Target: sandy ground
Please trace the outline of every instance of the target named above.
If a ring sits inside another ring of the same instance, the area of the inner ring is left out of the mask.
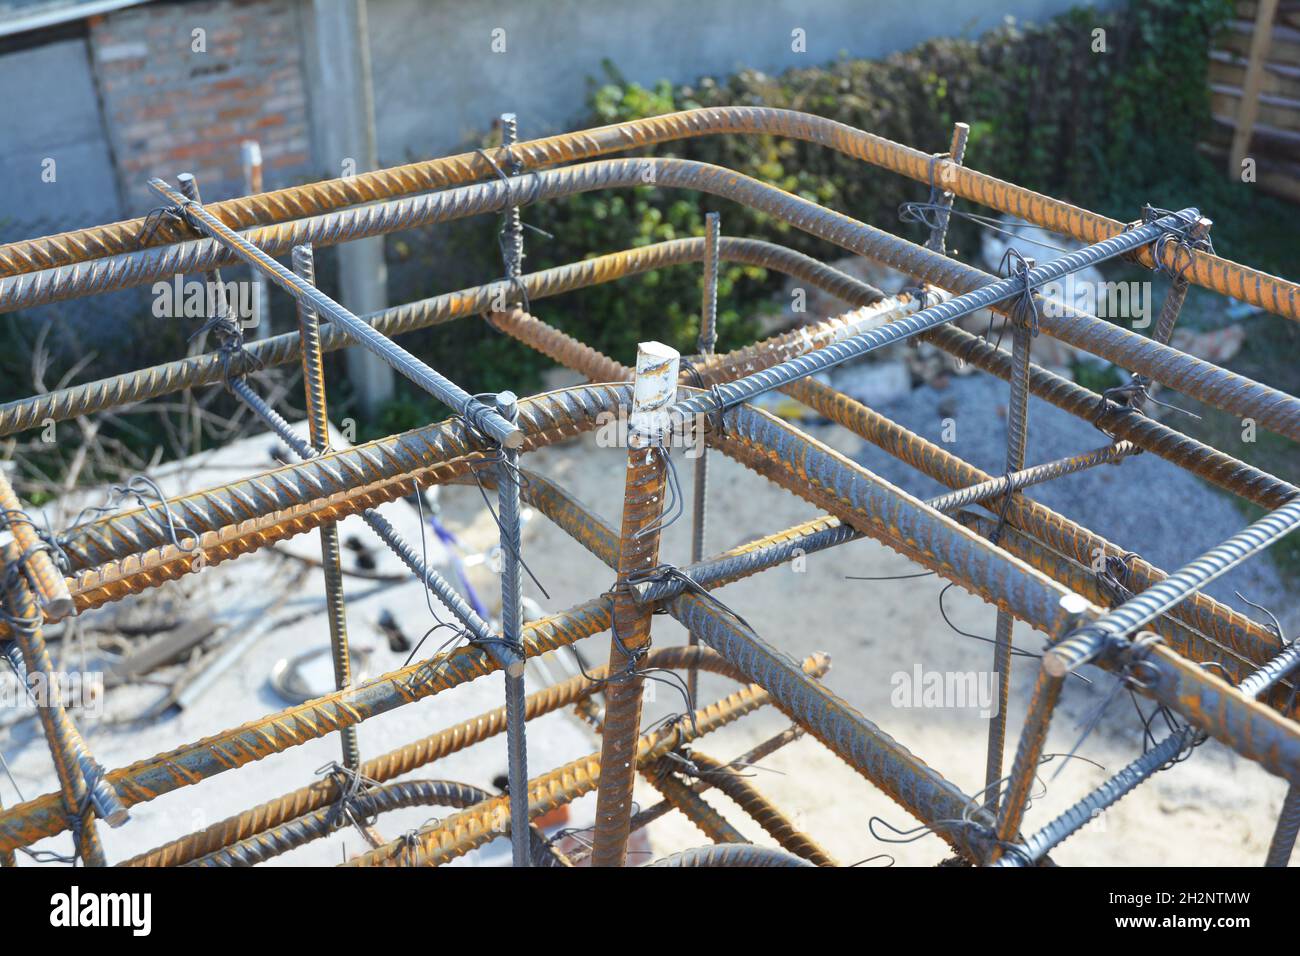
[[[724,588],[718,595],[791,656],[827,651],[834,662],[825,683],[968,794],[983,787],[987,722],[978,709],[900,706],[895,694],[897,675],[925,671],[989,671],[991,647],[953,632],[939,614],[940,581],[932,577],[862,582],[848,577],[905,575],[920,569],[874,541],[862,541],[807,558],[803,570],[782,567]],[[110,722],[143,710],[164,691],[148,684],[111,691],[107,718],[84,720],[92,748],[103,763],[114,768],[286,706],[266,680],[276,660],[326,644],[319,573],[294,586],[298,563],[262,556],[208,569],[203,599],[239,634],[265,616],[307,615],[262,637],[193,711],[142,725]],[[1162,773],[1055,852],[1057,862],[1076,865],[1253,865],[1262,860],[1285,785],[1211,741],[1186,762]],[[806,736],[751,770],[753,783],[844,864],[934,865],[949,855],[941,840],[923,832],[907,843],[890,842],[890,827],[909,832],[917,823],[816,741]],[[302,785],[338,755],[337,740],[322,739],[134,808],[132,825],[103,834],[110,860],[118,860]],[[816,510],[717,454],[711,456],[708,551],[721,550],[812,517]],[[1141,728],[1126,695],[1121,695],[1079,751],[1084,760],[1050,762],[1025,826],[1035,830],[1141,752]],[[524,554],[550,596],[527,581],[526,592],[546,612],[566,608],[610,587],[614,574],[538,514],[524,528]],[[525,465],[559,482],[607,520],[617,523],[623,482],[623,451],[600,447],[591,436],[528,456]],[[360,728],[362,753],[368,757],[500,704],[502,683],[494,676],[382,716]],[[390,652],[376,625],[381,609],[390,609],[414,639],[433,623],[417,584],[385,585],[348,579],[349,617],[353,646],[370,652],[364,672],[373,675],[399,666],[406,655]],[[593,733],[570,713],[556,713],[529,725],[530,771],[535,774],[599,748]],[[39,728],[32,719],[7,719],[0,740],[16,781],[28,798],[56,785]],[[1114,686],[1110,678],[1093,670],[1068,686],[1049,741],[1049,752],[1071,751],[1082,725]],[[442,515],[469,553],[482,553],[496,541],[496,530],[475,488],[452,487],[441,490]],[[460,780],[488,788],[505,767],[504,742],[499,738],[409,776]],[[769,707],[700,742],[699,750],[726,762],[789,725],[779,712]],[[632,862],[707,842],[683,816],[673,812],[651,826]],[[280,864],[330,864],[364,848],[356,831],[346,831],[277,859]],[[980,600],[954,588],[943,604],[953,624],[973,634],[992,636],[994,611]],[[1031,687],[1035,662],[1021,658],[1015,664],[1006,760],[1010,761]],[[689,514],[666,529],[662,559],[683,565],[689,558]],[[653,685],[645,723],[684,709],[680,697],[664,686]],[[383,817],[378,828],[391,838],[439,813],[413,809]],[[772,842],[724,798],[712,792],[707,799],[756,843]],[[531,688],[573,672],[565,656],[529,666]],[[836,428],[811,426],[812,433],[850,455],[862,455],[862,442]],[[494,612],[497,606],[495,578],[484,561],[470,570],[476,587]],[[415,510],[400,501],[383,510],[413,540],[420,534]],[[655,644],[682,644],[686,634],[670,617],[654,620]],[[499,840],[459,864],[496,865],[508,861],[508,847]],[[568,826],[589,827],[595,799],[589,796],[572,806]],[[581,642],[588,661],[603,663],[609,651],[607,634]],[[729,681],[703,674],[700,695],[713,700],[734,688]],[[1016,646],[1037,652],[1044,637],[1018,625]],[[658,793],[639,780],[635,798],[642,807],[658,802]],[[317,547],[315,534],[299,539],[294,549],[309,556]],[[676,457],[689,498],[691,462]],[[7,778],[0,785],[6,807],[17,799]],[[305,674],[327,685],[327,662]],[[66,835],[39,845],[66,853]],[[370,534],[349,525],[346,534]]]

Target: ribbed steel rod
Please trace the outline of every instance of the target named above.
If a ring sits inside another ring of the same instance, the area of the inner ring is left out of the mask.
[[[1034,865],[1053,849],[1131,792],[1157,772],[1165,767],[1195,740],[1195,733],[1189,728],[1169,735],[1076,803],[1054,820],[1020,844],[1006,849],[995,865],[1005,867]]]
[[[593,838],[592,866],[617,867],[625,866],[635,775],[634,755],[640,731],[643,679],[638,672],[638,659],[650,645],[652,609],[637,603],[631,591],[632,578],[657,566],[668,464],[663,426],[667,409],[675,397],[679,368],[677,351],[654,341],[638,345],[626,458],[623,504],[609,658],[610,678],[605,691],[606,706],[601,751],[601,770]]]
[[[784,849],[819,866],[833,867],[837,865],[833,857],[812,838],[798,829],[790,819],[768,800],[737,771],[702,753],[696,749],[689,751],[689,761],[699,769],[698,780],[706,780],[734,801]]]
[[[341,562],[341,550],[337,524],[330,522],[320,525],[321,564],[325,587],[328,625],[336,691],[351,685],[352,675]],[[328,451],[330,445],[329,422],[322,354],[320,350],[319,317],[315,308],[304,298],[296,301],[307,416],[311,446],[318,454]],[[308,285],[315,286],[314,254],[310,245],[295,246],[292,252],[293,271]],[[340,730],[343,766],[354,771],[361,763],[356,727],[345,727]]]
[[[1297,498],[1249,526],[1104,616],[1088,624],[1045,652],[1043,666],[1057,676],[1073,671],[1092,660],[1114,643],[1120,641],[1206,584],[1272,545],[1300,525],[1300,498]]]
[[[657,868],[785,868],[814,867],[813,863],[793,854],[781,850],[744,843],[708,846],[677,852],[645,866]]]
[[[1272,836],[1264,865],[1271,868],[1282,868],[1288,866],[1300,831],[1300,787],[1293,783],[1289,786]]]
[[[502,210],[510,206],[605,188],[641,186],[649,169],[658,187],[695,189],[741,202],[824,239],[935,284],[968,293],[998,287],[989,275],[764,183],[720,167],[670,158],[600,162],[353,210],[235,238],[259,255],[288,250],[293,244],[362,238],[399,228]],[[1055,302],[1048,308],[1040,308],[1040,322],[1046,332],[1237,415],[1254,417],[1261,426],[1300,441],[1300,400],[1179,352],[1143,336]],[[160,252],[153,250],[95,263],[88,274],[76,266],[69,276],[58,272],[0,280],[0,311],[68,297],[79,291],[106,291],[169,276],[178,271],[209,268],[222,262],[225,246],[206,240]],[[1057,260],[1096,255],[1090,251],[1114,243],[1127,248],[1148,224]],[[391,351],[392,343],[380,336],[369,345]],[[5,284],[16,282],[23,288],[10,290]]]
[[[486,644],[502,666],[508,668],[518,657],[509,648],[501,647],[496,634],[444,577],[427,563],[377,510],[368,508],[360,512],[363,519],[384,543],[441,602],[468,628],[475,639]],[[270,407],[244,380],[232,380],[231,388],[298,457],[306,461],[324,452],[313,448],[296,435],[287,421]]]
[[[423,806],[467,807],[492,798],[492,794],[481,788],[457,782],[437,780],[405,781],[367,790],[352,798],[346,812],[339,807],[333,806],[308,813],[209,854],[186,865],[204,867],[251,867],[327,836],[346,824],[349,812],[362,819],[403,808]],[[558,859],[539,829],[530,825],[527,829],[530,861],[550,859],[539,865],[566,866],[568,862]]]
[[[395,841],[348,862],[347,866],[392,866],[439,865],[464,854],[499,836],[501,819],[505,811],[505,797],[498,797],[439,822],[422,828],[409,839]],[[633,768],[650,765],[666,753],[731,723],[772,701],[769,693],[756,685],[750,685],[717,702],[695,710],[692,719],[683,719],[639,737],[633,755]],[[600,755],[595,753],[564,765],[530,781],[528,792],[531,817],[536,817],[595,790],[601,770]],[[823,656],[815,655],[804,660],[804,668],[811,674],[823,673],[828,663]]]
[[[498,467],[498,522],[500,526],[501,571],[500,575],[502,638],[507,647],[516,651],[521,647],[523,616],[519,458],[519,450],[502,448]],[[510,807],[512,858],[514,867],[530,866],[529,819],[526,796],[528,781],[525,719],[525,669],[521,659],[518,664],[505,670],[505,692],[507,721],[508,793]],[[505,421],[513,425],[518,415],[517,398],[513,392],[504,391],[496,394],[496,410]],[[522,257],[522,235],[517,253]]]
[[[1028,271],[1025,275],[1003,279],[920,311],[914,315],[755,374],[718,387],[713,392],[691,396],[676,406],[674,413],[685,419],[750,401],[765,392],[828,369],[854,358],[1005,301],[1019,294],[1030,295],[1033,289],[1073,273],[1132,251],[1186,224],[1187,218],[1199,216],[1198,210],[1191,208],[1135,228],[1120,235],[1059,257]]]
[[[494,175],[495,164],[512,157],[527,169],[691,137],[727,133],[770,134],[811,141],[927,184],[935,176],[954,194],[1091,244],[1124,230],[1123,223],[984,174],[838,122],[800,112],[759,107],[738,106],[690,110],[516,144],[507,158],[505,150],[479,151],[226,201],[212,207],[227,225],[237,228],[463,183]],[[13,274],[173,241],[187,235],[183,225],[163,222],[149,236],[147,219],[135,220],[0,246],[0,274]],[[1300,286],[1200,250],[1194,250],[1187,273],[1192,282],[1295,320],[1300,317]],[[1180,249],[1165,248],[1162,262],[1169,270],[1181,267]],[[1155,263],[1150,251],[1144,250],[1138,256],[1146,266]]]
[[[332,775],[122,862],[120,866],[177,866],[200,858],[337,802],[342,795],[338,776]],[[456,724],[363,763],[360,776],[381,784],[505,732],[507,720],[504,705]],[[604,668],[593,668],[590,680],[583,674],[535,692],[526,699],[526,717],[530,720],[587,698],[599,689],[598,681],[606,674]],[[707,648],[672,647],[652,650],[647,660],[649,666],[679,669],[690,665],[737,680],[739,675],[720,656]]]
[[[114,406],[159,397],[192,386],[222,382],[226,369],[221,352],[214,351],[0,405],[0,436],[42,425],[46,419],[61,421]],[[520,277],[531,301],[664,267],[703,261],[703,238],[673,240],[612,253]],[[840,297],[865,305],[884,297],[877,289],[793,250],[760,240],[722,237],[719,252],[721,259],[775,270],[799,278]],[[491,310],[511,291],[509,282],[494,282],[393,307],[360,317],[382,334],[393,336]],[[246,343],[249,366],[272,367],[297,361],[299,354],[299,337],[292,332]],[[352,342],[344,330],[327,325],[322,331],[322,351],[331,352],[348,346]],[[245,368],[238,354],[230,359],[236,372]]]
[[[748,842],[744,836],[696,791],[673,775],[674,763],[666,756],[645,772],[647,780],[675,807],[708,838],[717,844],[743,844]]]
[[[206,211],[202,205],[188,200],[161,180],[155,179],[148,184],[160,196],[172,202],[222,246],[275,281],[298,301],[309,305],[347,331],[355,342],[365,347],[397,371],[466,418],[473,425],[484,430],[504,447],[518,447],[523,441],[522,432],[503,421],[496,412],[479,402],[454,383],[384,336],[342,306],[277,262],[256,245],[230,229]]]
[[[945,250],[945,245],[951,210],[955,196],[944,184],[932,180],[930,184],[932,190],[936,190],[940,185],[945,187],[939,191],[935,221],[926,245],[930,250],[943,254]],[[958,121],[954,126],[949,151],[946,157],[954,166],[962,166],[970,129],[968,124]]]
[[[704,273],[703,278],[700,329],[697,341],[697,352],[706,358],[713,355],[717,339],[717,322],[719,263],[720,213],[709,212],[705,219]],[[698,564],[705,556],[708,475],[708,451],[699,435],[700,446],[696,451],[693,486],[693,512],[691,561]],[[687,674],[688,695],[694,700],[698,692],[698,675],[694,670]],[[689,644],[699,643],[693,635],[688,635]]]
[[[169,499],[166,505],[152,505],[97,519],[68,530],[59,539],[75,570],[173,543],[165,516],[169,510],[177,524],[197,534],[397,478],[485,450],[489,445],[461,418],[452,418],[440,423],[322,455],[213,488]],[[599,415],[626,401],[631,389],[623,384],[562,389],[520,401],[520,423],[525,436],[543,437],[558,430],[572,434],[597,427]]]
[[[998,784],[1002,777],[1003,757],[1011,681],[1014,617],[1000,608],[996,614],[993,660],[993,672],[998,682],[998,703],[989,724],[986,755],[985,802],[990,813],[996,815],[1000,796]],[[1028,420],[1029,378],[1032,337],[1038,332],[1031,325],[1025,309],[1010,318],[1013,338],[1010,395],[1006,418],[1007,430],[1005,473],[1009,475],[1023,469],[1026,452]],[[1026,270],[1032,265],[1032,260],[1025,260]]]

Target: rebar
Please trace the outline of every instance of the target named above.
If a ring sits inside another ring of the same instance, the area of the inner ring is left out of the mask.
[[[636,601],[631,590],[632,578],[657,566],[669,462],[664,433],[667,411],[675,396],[679,367],[679,353],[654,341],[638,346],[628,437],[623,511],[614,594],[608,682],[605,693],[605,721],[602,735],[601,768],[593,843],[592,866],[625,866],[635,772],[633,757],[640,725],[643,679],[638,672],[639,659],[649,645],[652,610]]]
[[[105,774],[58,702],[36,700],[59,788],[0,812],[0,862],[11,864],[14,849],[71,829],[82,860],[105,863],[95,819],[121,824],[129,807],[337,731],[344,743],[343,766],[319,781],[126,861],[128,865],[255,865],[353,822],[371,846],[349,865],[437,865],[508,834],[515,866],[625,865],[628,833],[677,805],[721,846],[669,856],[656,866],[805,865],[781,852],[754,847],[700,796],[713,784],[795,856],[834,866],[833,857],[733,770],[686,745],[768,702],[796,721],[780,742],[807,730],[971,864],[1042,864],[1051,848],[1208,736],[1290,783],[1266,862],[1284,866],[1300,829],[1300,734],[1294,675],[1300,653],[1281,633],[1204,595],[1204,586],[1300,525],[1300,488],[1142,414],[1149,388],[1160,385],[1300,441],[1300,399],[1176,350],[1168,344],[1191,283],[1300,319],[1300,287],[1215,256],[1196,208],[1169,213],[1150,207],[1129,227],[964,167],[967,124],[954,125],[949,153],[933,156],[815,116],[766,108],[734,107],[679,113],[520,143],[514,114],[501,114],[502,147],[204,206],[193,176],[149,183],[170,204],[145,219],[0,246],[0,313],[199,272],[218,292],[209,319],[218,350],[0,405],[0,435],[221,382],[303,461],[53,531],[38,530],[0,474],[0,511],[10,531],[0,647],[21,675],[53,677],[42,626],[320,528],[335,691]],[[823,656],[796,663],[710,590],[767,568],[867,536],[995,606],[999,704],[989,728],[984,791],[968,796],[815,678],[827,668]],[[921,286],[894,296],[798,253],[756,240],[723,238],[713,212],[704,234],[523,274],[523,207],[597,190],[641,187],[650,173],[657,187],[715,195],[908,275]],[[1025,496],[1023,489],[1103,464],[1117,465],[1146,450],[1271,512],[1171,575]],[[913,338],[1010,383],[1004,473],[991,476],[810,376]],[[802,138],[928,184],[923,247],[724,167],[665,157],[565,162],[722,131]],[[480,214],[501,214],[502,280],[357,317],[314,286],[310,244],[330,246]],[[1172,733],[1036,834],[1020,832],[1065,677],[1090,661],[1166,710]],[[351,686],[337,521],[357,513],[460,621],[470,644]],[[668,346],[643,344],[635,371],[531,315],[531,300],[688,261],[704,263],[698,354],[681,363]],[[497,490],[502,624],[498,632],[373,509],[434,484],[457,482]],[[393,341],[394,336],[473,314],[594,383],[524,399],[505,391],[484,402]],[[330,449],[323,354],[359,344],[452,409],[452,418],[345,449]],[[719,262],[774,268],[849,302],[854,311],[716,355]],[[527,501],[616,572],[608,593],[524,626],[520,505]],[[708,449],[717,449],[824,512],[815,518],[705,558]],[[576,436],[631,412],[620,526],[617,530],[549,478],[521,467],[521,453]],[[1171,277],[1151,338],[1042,297],[1042,285],[1120,255]],[[955,198],[986,204],[1087,244],[1041,266],[1012,253],[998,278],[943,255]],[[505,672],[504,706],[363,763],[354,736],[363,721],[499,669]],[[745,403],[776,388],[953,490],[920,501],[791,425]],[[285,287],[299,308],[298,331],[243,345],[217,270],[237,262]],[[596,713],[602,751],[528,779],[526,720],[574,704]],[[1095,425],[1112,443],[1026,468],[1028,395],[1033,394]],[[385,782],[504,731],[508,781],[501,795],[443,781]],[[1045,631],[1049,638],[1008,778],[1002,778],[1014,620]],[[1039,332],[1126,369],[1130,385],[1099,395],[1033,364],[1030,345]],[[524,661],[611,629],[608,666],[525,696]],[[660,562],[660,532],[686,510],[669,447],[680,433],[698,442],[689,566]],[[547,843],[534,819],[597,790],[593,850],[570,861]],[[248,375],[301,360],[308,424],[305,442],[257,391]],[[683,668],[689,712],[641,733],[642,682],[648,667]],[[380,811],[443,801],[461,812],[387,843],[367,822]],[[1010,317],[1011,354],[953,324],[985,307]],[[696,708],[697,669],[757,682],[713,706]],[[670,613],[704,646],[650,650],[651,615]],[[671,800],[632,816],[632,782],[646,772]],[[293,271],[273,258],[293,252]]]

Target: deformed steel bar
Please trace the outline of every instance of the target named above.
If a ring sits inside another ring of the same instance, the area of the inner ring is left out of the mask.
[[[1101,606],[1114,603],[1114,596],[1103,587],[1092,569],[1052,550],[1036,539],[1010,527],[1004,527],[998,539],[998,545],[1047,574],[1055,580]],[[1234,681],[1244,681],[1259,669],[1259,665],[1234,649],[1212,640],[1195,628],[1187,625],[1172,612],[1152,621],[1151,628],[1179,653],[1193,660],[1208,663],[1212,662]],[[1271,704],[1282,712],[1293,717],[1300,717],[1300,702],[1291,702],[1292,685],[1283,682],[1275,690]],[[969,512],[959,515],[959,520],[988,538],[996,526],[994,520]]]
[[[99,564],[173,542],[164,515],[170,511],[176,524],[198,534],[397,477],[408,477],[414,472],[484,450],[485,443],[462,418],[453,419],[320,456],[217,487],[169,499],[167,503],[111,515],[70,529],[59,539],[75,570]],[[528,437],[595,428],[600,413],[615,410],[631,393],[626,385],[569,388],[519,401],[521,431]]]
[[[1282,868],[1288,866],[1300,831],[1300,786],[1290,784],[1282,805],[1266,857],[1264,865],[1271,868]]]
[[[645,776],[662,795],[707,837],[716,844],[741,844],[750,842],[696,791],[673,775],[674,763],[666,756],[660,759],[656,764],[646,769]]]
[[[1094,450],[1020,469],[1004,475],[928,499],[927,504],[939,511],[950,513],[970,505],[989,502],[1005,494],[1104,464],[1115,464],[1141,450],[1130,442],[1120,441]]]
[[[369,718],[496,671],[500,666],[485,648],[471,645],[399,668],[365,682],[268,715],[108,773],[105,779],[116,788],[125,806],[135,805],[337,731],[340,726],[358,724]],[[599,597],[525,626],[523,641],[526,655],[535,657],[609,628],[609,600]],[[0,816],[0,850],[17,847],[63,831],[68,826],[59,809],[59,796],[48,794],[17,805]]]
[[[75,613],[76,609],[62,572],[54,563],[46,544],[41,538],[32,519],[28,516],[3,470],[0,470],[0,529],[8,529],[17,547],[17,558],[21,563],[21,568],[30,582],[43,613],[52,619],[68,616]]]
[[[707,846],[678,852],[646,865],[650,867],[679,868],[710,868],[727,867],[760,868],[809,867],[816,866],[807,860],[791,853],[780,850],[743,843]]]
[[[749,401],[763,393],[830,368],[857,357],[1020,295],[1029,296],[1035,288],[1086,268],[1130,252],[1185,224],[1185,217],[1199,215],[1193,208],[1135,228],[1120,235],[1059,257],[1016,276],[985,284],[971,291],[926,308],[911,316],[716,388],[709,393],[691,396],[677,406],[675,413],[683,417],[707,413]]]
[[[797,724],[792,726],[763,742],[732,761],[725,766],[744,767],[751,766],[802,736],[804,732]],[[631,829],[635,833],[673,810],[674,806],[668,800],[663,800],[658,803],[639,811],[632,816]],[[587,848],[570,854],[570,858],[576,866],[588,858],[591,851]],[[697,793],[704,793],[712,786],[708,780],[701,779],[696,782],[693,788]]]
[[[990,813],[996,815],[1000,795],[998,783],[1002,777],[1007,715],[1010,693],[1013,644],[1014,618],[1007,612],[999,609],[996,614],[993,660],[993,672],[998,682],[998,703],[989,725],[986,759],[985,802]],[[1023,309],[1012,317],[1012,374],[1010,382],[1010,397],[1007,413],[1007,434],[1005,472],[1008,476],[1023,469],[1026,452],[1028,420],[1028,384],[1032,338],[1037,330],[1031,326],[1027,310]],[[1024,260],[1025,269],[1029,272],[1032,261]]]
[[[980,863],[988,857],[991,820],[975,803],[931,767],[837,695],[799,673],[788,657],[737,620],[701,597],[687,592],[666,604],[671,614],[758,684],[768,688],[776,705],[869,781],[969,859]]]
[[[180,866],[337,802],[343,794],[336,777],[330,776],[189,834],[119,864],[123,866]],[[362,763],[359,775],[381,784],[505,732],[507,721],[504,705]],[[594,668],[589,679],[582,674],[530,694],[525,703],[525,717],[530,720],[585,699],[598,690],[606,669]],[[739,680],[736,671],[711,649],[675,647],[652,650],[646,660],[649,666],[679,669],[692,666]]]
[[[1034,865],[1052,850],[1159,771],[1169,766],[1174,759],[1192,744],[1196,737],[1195,732],[1186,728],[1168,735],[1022,843],[1005,848],[996,865],[1004,867]]]
[[[1276,542],[1300,525],[1300,497],[1262,518],[1192,561],[1160,582],[1153,585],[1101,618],[1089,623],[1054,646],[1045,654],[1043,666],[1055,675],[1062,675],[1075,670],[1125,639],[1140,627],[1184,600],[1188,595]]]
[[[483,430],[504,447],[518,447],[524,438],[518,429],[509,425],[494,411],[472,397],[453,382],[383,335],[312,285],[283,266],[256,245],[230,229],[209,213],[201,204],[188,200],[161,180],[150,180],[150,187],[161,196],[176,204],[186,217],[207,233],[219,244],[275,281],[298,301],[309,305],[347,331],[356,343],[363,346],[407,378],[463,416],[475,427]]]
[[[517,655],[508,647],[502,645],[491,628],[437,570],[431,567],[375,508],[360,510],[361,517],[383,542],[434,595],[453,613],[478,641],[484,642],[507,670],[518,661]],[[307,460],[329,450],[314,448],[295,434],[287,421],[281,416],[242,379],[231,381],[231,389],[300,459]],[[459,470],[471,470],[475,464],[469,463]],[[335,523],[320,522],[320,527]],[[206,547],[201,538],[200,545]]]
[[[519,449],[502,448],[497,466],[499,543],[501,551],[501,569],[500,582],[502,640],[507,648],[518,655],[523,624],[522,563],[522,543],[520,509]],[[525,670],[521,660],[517,665],[505,668],[505,685],[507,724],[507,771],[511,826],[512,862],[515,867],[528,867],[531,861],[529,817],[525,796],[528,782],[525,704]],[[513,392],[504,391],[496,394],[496,408],[503,420],[513,425],[518,417],[517,398]],[[519,227],[517,256],[522,256],[522,226]]]
[[[1039,668],[1029,706],[1013,762],[1005,796],[1000,803],[997,824],[997,840],[989,862],[996,863],[1001,857],[1005,846],[1016,842],[1043,753],[1052,717],[1061,693],[1064,678],[1053,675],[1043,668]]]
[[[941,483],[958,488],[975,486],[992,480],[990,476],[942,447],[908,430],[875,411],[814,380],[802,380],[789,388],[788,393],[832,420]],[[1037,538],[1056,551],[1087,567],[1100,556],[1125,559],[1133,589],[1142,590],[1167,577],[1166,573],[1120,547],[1022,495],[1013,495],[1006,503],[1005,513],[1008,524]],[[1174,617],[1203,632],[1218,643],[1261,665],[1280,650],[1280,640],[1273,632],[1244,615],[1198,591],[1169,612]],[[983,345],[975,337],[960,333],[972,342]],[[961,331],[949,328],[944,333]]]
[[[654,173],[657,186],[696,189],[744,203],[821,238],[941,286],[983,296],[997,309],[999,284],[1015,286],[1020,280],[1001,280],[804,199],[719,166],[667,158],[599,162],[338,213],[242,237],[221,229],[275,267],[269,256],[303,242],[345,241],[403,228],[504,209],[514,205],[604,188],[641,186],[648,169]],[[1040,322],[1048,333],[1233,413],[1256,418],[1261,426],[1292,438],[1300,438],[1300,400],[1058,303],[1040,309]],[[222,246],[200,242],[160,256],[153,250],[95,263],[88,277],[40,274],[0,280],[0,309],[36,304],[87,291],[108,291],[183,271],[220,265]],[[1117,248],[1131,253],[1146,233],[1185,226],[1190,210],[1133,229],[1040,267],[1049,275],[1062,264],[1096,259],[1099,249]],[[392,352],[393,344],[380,335],[369,344]],[[363,322],[357,321],[357,334],[368,334]],[[23,284],[24,289],[8,289],[6,283]],[[894,329],[888,336],[915,334]]]
[[[225,380],[225,358],[218,350],[0,405],[0,436],[116,406],[155,398],[189,387],[216,383]],[[672,240],[608,254],[520,277],[530,301],[664,267],[703,261],[703,238]],[[793,250],[760,240],[722,237],[719,248],[720,259],[781,271],[840,297],[866,306],[884,297],[877,289]],[[392,336],[486,312],[505,299],[510,284],[498,281],[401,305],[360,317],[382,334]],[[244,355],[229,356],[233,369],[242,370],[244,357],[250,366],[269,368],[297,361],[301,345],[297,334],[287,333],[246,343]],[[327,326],[321,331],[323,352],[331,352],[348,346],[351,340],[343,329]]]
[[[652,609],[637,602],[631,589],[632,579],[657,566],[669,463],[663,430],[668,408],[675,398],[680,355],[674,350],[654,341],[638,345],[628,437],[622,517],[615,586],[601,753],[601,772],[593,837],[592,866],[625,866],[635,772],[634,753],[640,732],[643,680],[638,672],[638,660],[650,644]]]
[[[798,829],[793,822],[736,771],[693,748],[687,758],[699,769],[698,780],[707,780],[721,792],[732,799],[784,849],[819,866],[833,867],[837,865],[833,857],[812,838]]]
[[[337,524],[328,521],[320,526],[321,565],[324,580],[331,655],[336,691],[351,685],[352,675],[341,562],[341,549]],[[304,298],[296,301],[298,329],[301,343],[303,378],[309,434],[312,448],[319,454],[328,451],[330,443],[328,411],[324,375],[323,357],[320,351],[319,316],[315,308]],[[311,245],[300,245],[292,250],[293,271],[308,285],[315,285],[314,255]],[[354,771],[361,763],[356,727],[347,727],[340,730],[343,766]],[[188,197],[198,202],[198,194]]]
[[[361,819],[407,807],[428,806],[468,807],[492,797],[490,792],[468,784],[441,780],[415,780],[390,784],[365,791],[352,798],[347,809],[333,806],[308,813],[244,839],[191,862],[186,865],[205,867],[251,867],[331,834],[347,823],[351,812]],[[530,861],[550,856],[555,866],[567,866],[567,861],[559,862],[538,828],[530,825],[526,828]]]
[[[211,207],[225,224],[235,229],[468,182],[493,175],[498,162],[513,158],[526,170],[689,137],[727,133],[772,134],[816,143],[924,183],[935,177],[958,196],[1092,244],[1123,231],[1123,223],[1021,187],[847,125],[805,113],[761,107],[735,106],[690,110],[515,144],[510,151],[477,151],[228,201]],[[104,256],[183,238],[187,233],[180,224],[161,222],[151,236],[147,234],[148,219],[135,220],[0,246],[0,274],[12,274]],[[1300,318],[1300,289],[1295,284],[1196,249],[1187,270],[1189,281],[1292,319]],[[1180,267],[1179,249],[1164,249],[1163,264],[1171,270]],[[1154,264],[1150,250],[1141,252],[1141,262]]]
[[[750,468],[817,505],[893,549],[1050,634],[1059,636],[1076,615],[1062,607],[1062,598],[1075,594],[1045,575],[997,549],[949,517],[939,513],[850,460],[772,416],[744,405],[726,412],[721,431],[707,435],[711,443]],[[1089,606],[1091,614],[1100,615],[1102,609]]]
[[[705,242],[700,329],[697,341],[697,352],[706,358],[713,355],[717,339],[717,322],[719,265],[720,213],[711,212],[706,215],[705,228]],[[691,562],[696,563],[702,561],[705,555],[708,473],[708,450],[701,445],[694,464]],[[695,671],[687,674],[687,688],[690,699],[695,699],[698,691],[698,679]],[[690,644],[698,643],[691,634],[688,638]]]
[[[940,190],[936,201],[937,207],[935,220],[926,244],[927,248],[941,254],[945,253],[945,245],[951,210],[955,197],[952,192],[945,188]],[[954,126],[949,150],[945,158],[958,167],[962,165],[970,130],[969,125],[958,121]],[[934,168],[932,164],[930,186],[933,192],[941,185],[934,180]]]
[[[439,823],[421,828],[410,840],[396,841],[349,861],[346,866],[367,866],[438,865],[465,854],[501,834],[506,810],[504,797],[498,797],[463,811]],[[648,766],[668,752],[731,723],[771,702],[770,693],[759,686],[750,684],[722,700],[695,710],[692,719],[683,718],[638,738],[633,761],[634,767]],[[593,753],[533,779],[529,786],[530,817],[534,818],[595,790],[601,769],[599,753]],[[806,673],[818,675],[824,672],[828,662],[821,654],[806,658],[803,665]]]

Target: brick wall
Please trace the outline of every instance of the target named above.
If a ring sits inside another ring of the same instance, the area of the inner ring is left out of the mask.
[[[311,165],[307,99],[302,71],[298,14],[295,0],[209,0],[155,3],[94,18],[90,25],[90,46],[107,129],[122,193],[131,213],[139,213],[159,204],[145,183],[153,175],[173,181],[178,172],[195,173],[206,201],[242,194],[240,141],[256,138],[261,144],[264,166],[264,188],[271,189],[306,180]],[[202,50],[196,50],[195,30],[202,30]]]

